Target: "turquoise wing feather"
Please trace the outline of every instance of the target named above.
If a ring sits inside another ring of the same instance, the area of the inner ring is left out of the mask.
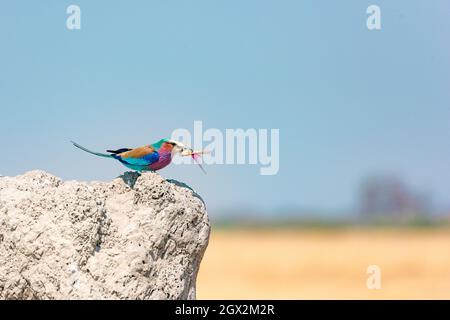
[[[125,158],[118,156],[122,161],[127,163],[131,165],[143,166],[147,166],[152,164],[158,161],[159,160],[159,156],[158,152],[153,152],[149,154],[138,158],[130,157]]]

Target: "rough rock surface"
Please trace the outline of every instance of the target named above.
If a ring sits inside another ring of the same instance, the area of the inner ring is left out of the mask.
[[[58,178],[42,171],[32,171],[18,177],[0,177],[0,299],[195,299],[195,286],[198,269],[209,239],[210,226],[204,204],[199,196],[186,186],[176,181],[166,181],[158,173],[145,173],[138,177],[131,172],[108,183],[104,182],[85,183],[73,181],[63,182]]]

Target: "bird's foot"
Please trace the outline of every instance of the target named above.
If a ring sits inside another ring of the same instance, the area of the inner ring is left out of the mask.
[[[135,184],[137,180],[141,175],[141,173],[137,171],[128,171],[126,172],[119,177],[124,181],[125,185],[126,184],[131,188],[133,189]]]

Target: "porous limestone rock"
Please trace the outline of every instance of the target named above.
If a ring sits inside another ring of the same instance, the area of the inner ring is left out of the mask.
[[[196,291],[195,286],[198,269],[209,239],[210,226],[204,203],[198,195],[182,183],[165,180],[158,173],[147,172],[140,176],[129,172],[111,182],[90,182],[64,181],[43,171],[32,171],[17,177],[0,177],[0,299],[195,299]]]

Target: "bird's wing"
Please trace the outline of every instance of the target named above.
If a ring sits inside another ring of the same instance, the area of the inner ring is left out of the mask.
[[[132,165],[146,166],[158,161],[159,159],[159,153],[151,146],[147,145],[130,150],[119,154],[120,159],[125,162]]]
[[[115,154],[119,154],[132,150],[131,148],[119,148],[121,149],[113,150],[107,150],[105,151],[111,153]]]

